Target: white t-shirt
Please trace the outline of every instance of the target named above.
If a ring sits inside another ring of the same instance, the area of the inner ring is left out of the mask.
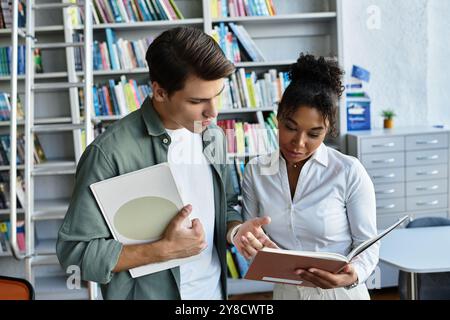
[[[215,207],[212,175],[211,168],[203,153],[203,146],[201,134],[195,134],[186,129],[166,130],[171,138],[171,142],[168,152],[168,159],[176,182],[180,191],[183,202],[192,205],[192,211],[189,217],[191,219],[198,218],[203,226],[208,247],[203,251],[200,259],[184,264],[180,266],[180,288],[181,298],[185,300],[217,300],[222,299],[220,280],[221,268],[217,252],[214,246]]]

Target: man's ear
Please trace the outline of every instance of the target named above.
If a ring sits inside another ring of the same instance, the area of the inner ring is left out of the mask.
[[[152,87],[153,97],[156,101],[161,102],[165,102],[168,96],[166,90],[161,87],[158,82],[154,81],[151,84]]]

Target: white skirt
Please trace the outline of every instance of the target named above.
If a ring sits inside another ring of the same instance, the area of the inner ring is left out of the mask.
[[[361,284],[354,288],[348,290],[344,288],[326,289],[305,287],[282,284],[275,284],[273,298],[275,300],[370,300],[370,296],[367,288],[365,284]]]

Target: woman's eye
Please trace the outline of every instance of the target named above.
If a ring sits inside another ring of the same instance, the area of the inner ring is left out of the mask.
[[[321,135],[314,134],[310,134],[308,135],[312,138],[319,138],[320,136]]]
[[[199,104],[202,102],[200,101],[189,101],[193,104]]]

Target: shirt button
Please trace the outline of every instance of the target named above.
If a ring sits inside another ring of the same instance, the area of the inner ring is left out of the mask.
[[[163,141],[164,144],[166,144],[170,141],[166,138],[164,138]]]

